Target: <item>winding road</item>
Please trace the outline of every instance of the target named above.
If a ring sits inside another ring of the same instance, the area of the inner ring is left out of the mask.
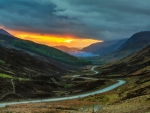
[[[123,80],[117,80],[118,82],[112,85],[102,89],[87,93],[83,94],[80,94],[72,96],[64,97],[56,98],[52,98],[39,100],[37,99],[38,100],[26,101],[18,102],[14,102],[0,103],[0,107],[5,107],[7,105],[22,104],[32,103],[47,102],[51,102],[65,100],[74,99],[81,98],[92,95],[103,93],[114,89],[124,84],[126,82]],[[97,67],[95,66],[94,65],[91,69],[92,72],[93,70],[95,74],[98,74],[98,72],[93,69]]]
[[[94,66],[91,68],[91,72],[92,71],[96,74],[98,74],[98,71],[93,70],[98,66]]]

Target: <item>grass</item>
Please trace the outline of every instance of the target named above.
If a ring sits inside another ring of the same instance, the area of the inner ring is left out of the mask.
[[[28,81],[30,79],[18,77],[14,77],[7,74],[4,74],[0,73],[0,77],[2,78],[9,79],[18,79],[20,81]]]
[[[8,73],[14,75],[15,73],[11,71],[5,71]]]
[[[142,113],[146,113],[147,110],[150,104],[150,96],[148,92],[147,91],[147,95],[137,96],[136,95],[132,98],[129,98],[125,99],[124,97],[128,96],[128,93],[132,92],[130,91],[135,91],[141,87],[149,86],[149,81],[147,81],[146,82],[147,78],[146,79],[144,83],[142,82],[138,87],[136,83],[136,82],[138,79],[138,77],[128,77],[130,78],[126,78],[127,84],[123,85],[116,89],[102,94],[98,94],[96,95],[90,96],[83,98],[74,100],[70,100],[55,102],[40,103],[32,104],[14,105],[17,107],[6,107],[2,109],[0,109],[0,111],[4,112],[5,110],[14,112],[19,111],[21,112],[26,111],[25,113],[28,112],[32,111],[38,113],[42,113],[40,112],[47,113],[53,112],[52,113],[58,112],[56,113],[66,113],[73,112],[91,113],[92,111],[92,106],[95,105],[95,106],[99,104],[103,106],[101,110],[101,113],[108,113],[115,110],[115,113],[121,113],[122,111],[127,112],[132,112],[141,113],[142,111],[146,111]],[[42,108],[41,106],[47,106]],[[132,79],[132,81],[129,80]],[[82,109],[82,110],[79,109],[83,108]],[[39,108],[41,109],[36,109]]]
[[[4,60],[0,60],[0,64],[4,65],[5,63],[5,61]]]
[[[62,62],[66,64],[77,66],[81,66],[91,64],[91,63],[92,62],[88,61],[81,59],[78,58],[70,55],[59,50],[55,49],[55,48],[40,44],[35,43],[31,41],[23,40],[18,40],[18,41],[16,40],[15,42],[14,40],[12,45],[18,48],[32,52],[42,56],[51,58],[58,61]]]
[[[100,94],[99,94],[91,96],[85,97],[81,99],[80,100],[84,102],[94,102],[99,103],[99,102],[104,105],[107,105],[118,101],[119,99],[120,101],[119,94],[114,92],[115,91],[109,91],[111,92]]]
[[[0,77],[3,78],[5,78],[12,79],[13,77],[9,75],[0,73]]]
[[[132,73],[132,75],[137,75],[143,73],[147,71],[150,71],[150,66],[147,66],[141,69],[136,71],[137,72]]]
[[[65,84],[64,88],[67,89],[72,87],[72,84]]]
[[[109,104],[111,101],[111,103],[119,100],[119,95],[117,94],[112,94],[108,95],[104,95],[102,99],[100,101],[104,102],[103,101],[105,102],[106,100],[106,104]]]
[[[36,113],[92,113],[93,109],[93,105],[97,108],[96,106],[98,105],[102,105],[102,106],[101,110],[100,108],[100,113],[124,113],[122,112],[129,113],[148,113],[149,110],[148,110],[150,103],[149,103],[150,101],[145,101],[150,97],[147,95],[145,96],[137,97],[132,99],[123,101],[120,103],[115,103],[111,105],[103,105],[102,104],[98,102],[92,102],[88,101],[86,102],[82,101],[79,99],[74,100],[70,100],[55,102],[37,103],[33,103],[16,105],[8,106],[4,108],[0,108],[0,110],[2,113],[6,113],[9,111],[10,111],[14,113],[18,112],[23,113],[31,113],[29,112]]]
[[[16,79],[20,80],[18,81],[29,81],[31,79],[21,78],[20,77]]]

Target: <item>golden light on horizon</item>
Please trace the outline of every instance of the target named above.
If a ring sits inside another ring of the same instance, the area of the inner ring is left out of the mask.
[[[72,39],[67,39],[69,40],[65,40],[65,42],[69,43],[73,41]]]
[[[11,34],[17,37],[25,40],[29,40],[39,43],[44,44],[50,46],[57,46],[62,45],[70,47],[75,47],[82,48],[87,46],[93,43],[100,42],[102,42],[102,40],[97,40],[90,38],[92,39],[86,38],[88,39],[72,36],[74,35],[64,35],[44,34],[33,33],[13,31],[9,31]]]

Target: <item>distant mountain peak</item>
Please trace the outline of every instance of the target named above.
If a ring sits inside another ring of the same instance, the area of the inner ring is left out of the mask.
[[[74,47],[69,47],[62,45],[58,46],[55,46],[53,47],[62,51],[67,52],[75,51],[80,50],[78,48]]]
[[[0,34],[8,35],[9,36],[14,36],[12,35],[5,30],[4,29],[0,29]]]
[[[140,31],[142,32],[138,32],[132,35],[131,38],[141,37],[140,38],[146,37],[146,38],[150,36],[150,31]]]

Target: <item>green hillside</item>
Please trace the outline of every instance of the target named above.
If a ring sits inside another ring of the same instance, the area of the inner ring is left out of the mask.
[[[13,46],[17,47],[18,48],[32,52],[46,57],[49,57],[55,60],[62,62],[66,64],[73,65],[86,65],[91,63],[87,61],[85,61],[83,60],[75,57],[63,52],[52,47],[50,47],[45,45],[39,44],[29,41],[20,40],[19,42],[19,40],[15,40],[14,42],[13,40]]]
[[[83,60],[70,55],[59,50],[55,49],[55,48],[40,44],[32,42],[33,41],[23,40],[19,39],[14,37],[2,34],[0,34],[0,44],[4,45],[3,46],[7,45],[7,46],[9,45],[13,47],[14,47],[24,50],[40,55],[41,55],[45,57],[50,58],[63,63],[76,66],[81,66],[90,64],[90,62],[88,61]]]

